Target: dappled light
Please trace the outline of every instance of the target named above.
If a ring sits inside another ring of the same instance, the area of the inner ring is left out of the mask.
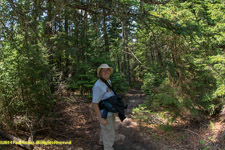
[[[225,28],[224,0],[101,0],[0,0],[0,139],[0,150],[22,149],[31,150],[101,150],[106,149],[125,150],[223,150],[225,146]]]

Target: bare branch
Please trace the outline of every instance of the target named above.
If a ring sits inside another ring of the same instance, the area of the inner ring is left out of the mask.
[[[184,129],[182,130],[188,131],[200,137],[202,135],[197,134],[197,133],[192,131],[188,129]]]
[[[135,55],[130,49],[129,51],[131,52],[124,51],[123,49],[123,52],[131,55],[141,64],[142,64],[142,63]]]
[[[27,141],[25,141],[12,135],[7,133],[2,130],[0,130],[0,135],[1,135],[5,138],[11,141],[15,142],[15,144],[27,150],[29,150],[33,149],[33,145],[29,144],[24,144],[22,143],[27,143]]]

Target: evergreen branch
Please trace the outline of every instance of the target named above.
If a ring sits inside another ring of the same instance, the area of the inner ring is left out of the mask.
[[[156,4],[156,5],[169,3],[171,0],[162,1],[148,0],[140,0],[140,1],[145,3],[148,4]]]

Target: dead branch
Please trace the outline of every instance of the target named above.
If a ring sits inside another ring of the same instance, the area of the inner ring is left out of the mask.
[[[123,52],[128,54],[132,56],[141,64],[143,63],[136,57],[134,53],[130,50],[130,52],[124,51],[123,49]]]
[[[63,137],[67,139],[68,139],[70,138],[65,135],[61,134],[51,131],[50,132],[50,133]]]
[[[27,144],[22,144],[24,143],[28,143],[29,141],[28,142],[21,139],[5,132],[2,130],[0,130],[0,135],[8,140],[15,142],[16,144],[16,145],[17,145],[23,148],[24,149],[28,150],[32,150],[33,149],[33,145]],[[18,144],[16,143],[20,143],[21,144]]]
[[[188,131],[200,137],[202,137],[200,135],[188,129],[184,129],[182,130]]]

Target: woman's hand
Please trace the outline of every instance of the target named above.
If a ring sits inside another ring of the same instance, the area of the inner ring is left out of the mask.
[[[105,126],[108,124],[107,120],[103,118],[101,118],[101,114],[100,110],[98,106],[98,103],[92,103],[92,104],[97,115],[101,123]]]
[[[101,122],[105,127],[108,123],[107,120],[103,118],[101,118]]]

